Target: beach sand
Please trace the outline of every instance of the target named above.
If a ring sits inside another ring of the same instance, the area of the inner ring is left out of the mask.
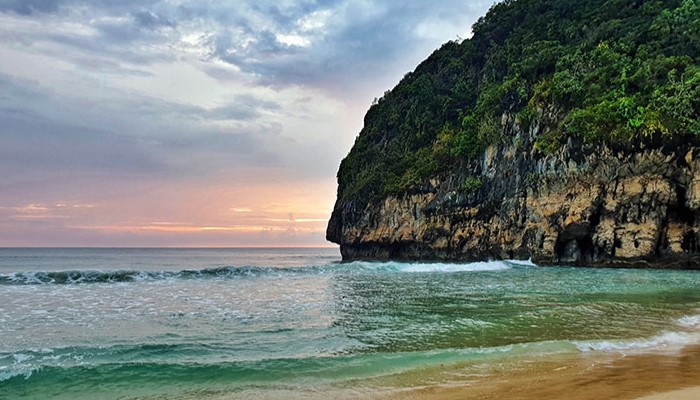
[[[580,356],[550,357],[517,365],[502,365],[480,376],[468,377],[459,383],[432,385],[391,396],[392,399],[438,400],[501,399],[529,399],[548,400],[561,399],[574,400],[597,399],[678,400],[700,400],[700,346],[691,346],[681,350],[643,354],[584,354]]]
[[[637,400],[696,400],[700,399],[700,386],[690,388],[678,390],[657,394],[642,397]]]

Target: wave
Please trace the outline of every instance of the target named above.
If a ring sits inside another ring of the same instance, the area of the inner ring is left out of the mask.
[[[356,261],[344,264],[348,268],[369,271],[394,272],[471,272],[507,270],[512,268],[510,261],[494,261],[463,263],[441,263],[397,262],[393,261],[385,262],[375,262]]]
[[[533,267],[537,267],[537,265],[536,264],[532,262],[532,258],[527,260],[507,260],[508,263],[518,266]]]
[[[216,377],[229,382],[289,381],[296,379],[321,379],[332,377],[343,379],[355,379],[395,374],[418,368],[467,362],[483,362],[493,358],[538,356],[566,352],[577,352],[576,347],[565,341],[553,341],[517,344],[494,347],[456,349],[452,348],[410,352],[364,352],[335,354],[289,358],[240,359],[236,351],[225,346],[212,346],[192,343],[180,344],[121,345],[101,347],[72,347],[23,351],[12,354],[0,354],[0,382],[12,381],[21,384],[29,379],[59,381],[61,376],[67,381],[78,379],[85,382],[92,378],[126,380],[127,376],[133,379],[149,375],[151,380],[168,379],[184,379]]]
[[[510,344],[502,346],[457,349],[452,348],[410,352],[369,352],[359,349],[355,352],[286,358],[265,358],[253,359],[241,358],[241,352],[225,343],[197,343],[145,344],[24,350],[11,353],[0,353],[0,383],[9,390],[26,390],[28,381],[44,387],[52,387],[77,380],[89,385],[99,383],[107,377],[117,386],[122,382],[164,385],[175,385],[179,382],[201,381],[214,384],[248,386],[295,382],[352,380],[399,374],[433,366],[496,363],[501,363],[505,359],[523,359],[559,354],[570,354],[594,352],[632,353],[666,351],[677,351],[688,345],[700,343],[700,315],[686,315],[674,321],[677,330],[662,332],[652,337],[602,340],[557,340]]]
[[[112,271],[88,270],[20,272],[9,274],[0,274],[0,285],[62,284],[107,283],[132,282],[171,279],[191,279],[257,276],[271,272],[271,268],[257,267],[221,267],[208,269],[173,271],[155,271],[121,270]],[[273,270],[281,272],[286,269],[277,268]]]
[[[0,274],[0,285],[78,284],[95,283],[113,283],[149,281],[171,279],[208,279],[217,278],[224,279],[297,274],[352,273],[442,273],[465,272],[496,271],[507,270],[517,266],[528,266],[532,264],[519,264],[509,261],[495,261],[468,263],[422,263],[392,262],[369,262],[358,261],[349,263],[329,264],[319,266],[287,267],[231,266],[193,270],[167,271],[118,270],[111,271],[93,270],[46,271],[22,272]]]
[[[700,342],[700,334],[689,332],[665,332],[656,336],[650,338],[646,338],[623,340],[574,341],[573,342],[580,351],[585,352],[593,351],[614,352],[619,352],[647,350],[679,350],[686,346]]]
[[[433,366],[480,364],[492,362],[500,363],[507,359],[526,359],[551,355],[596,352],[614,352],[672,350],[700,342],[700,334],[685,332],[666,332],[654,337],[642,339],[600,340],[584,341],[562,340],[522,343],[493,347],[457,349],[452,348],[422,351],[390,353],[378,352],[285,358],[239,359],[237,352],[224,346],[211,346],[200,344],[176,344],[124,345],[92,348],[75,347],[37,350],[0,354],[0,381],[5,386],[26,387],[27,380],[36,380],[38,384],[52,385],[78,380],[87,383],[94,379],[96,383],[109,377],[114,383],[147,380],[154,383],[177,382],[185,380],[210,380],[215,378],[220,382],[248,384],[258,384],[262,382],[283,382],[334,379],[344,380],[392,375]]]
[[[681,326],[688,328],[700,329],[700,314],[696,315],[693,315],[685,316],[679,319],[678,319],[677,323]]]
[[[652,337],[632,339],[608,340],[580,341],[571,342],[582,352],[596,351],[613,352],[640,351],[652,350],[655,351],[672,351],[679,350],[686,346],[700,343],[700,314],[683,316],[674,322],[678,329],[673,331],[666,331]]]

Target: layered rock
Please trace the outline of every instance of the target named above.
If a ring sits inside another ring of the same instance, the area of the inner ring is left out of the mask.
[[[328,227],[327,239],[339,244],[344,259],[385,259],[466,261],[490,259],[530,259],[541,264],[565,264],[611,266],[643,266],[700,268],[700,230],[698,218],[700,211],[700,149],[684,143],[665,143],[641,145],[633,149],[615,149],[602,145],[585,145],[572,140],[553,154],[546,155],[535,149],[535,140],[550,129],[547,124],[536,125],[524,132],[515,117],[503,116],[503,127],[511,141],[486,148],[480,161],[433,179],[408,193],[362,204],[355,200],[338,199]],[[480,180],[481,187],[464,187],[467,178]]]

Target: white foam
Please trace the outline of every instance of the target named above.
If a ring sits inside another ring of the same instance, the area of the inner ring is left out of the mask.
[[[26,379],[29,379],[32,375],[34,371],[30,369],[28,370],[16,371],[4,372],[4,369],[0,368],[0,382],[2,382],[18,376],[23,376],[25,380]]]
[[[410,272],[408,273],[423,272],[467,272],[490,271],[506,270],[511,268],[505,261],[494,261],[467,263],[414,263],[390,261],[391,262],[368,262],[356,261],[347,265],[360,269],[382,271]]]
[[[165,273],[154,273],[156,272],[151,273],[144,271],[139,271],[138,273],[132,276],[133,281],[142,282],[151,280],[153,276],[155,276],[159,278],[161,278],[165,277]]]
[[[682,326],[688,328],[699,328],[700,330],[700,315],[692,315],[690,316],[685,316],[677,320],[677,323]]]
[[[520,266],[523,266],[536,267],[537,265],[533,263],[531,259],[527,259],[529,260],[507,260],[508,263]]]
[[[31,355],[29,355],[21,353],[12,354],[16,364],[18,364],[33,358]]]
[[[700,334],[687,332],[666,332],[654,337],[642,339],[622,340],[581,341],[572,341],[581,352],[596,351],[609,351],[619,352],[641,350],[680,350],[681,348],[691,344],[700,342]]]
[[[22,281],[22,276],[26,282],[26,283],[33,284],[39,284],[43,283],[38,277],[36,272],[26,272],[28,273],[20,274],[16,274],[13,280],[14,281]]]
[[[510,268],[505,262],[499,261],[489,261],[487,262],[481,262],[461,264],[443,263],[413,263],[396,265],[398,270],[404,272],[467,272],[504,270]]]

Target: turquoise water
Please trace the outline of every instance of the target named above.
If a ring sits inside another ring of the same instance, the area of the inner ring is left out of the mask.
[[[453,372],[553,354],[573,354],[601,351],[627,352],[672,348],[700,341],[700,274],[696,271],[636,270],[538,267],[526,262],[490,262],[466,264],[341,262],[337,249],[0,249],[0,398],[16,399],[309,398],[350,398],[390,393],[405,387],[428,385],[458,379]],[[420,374],[421,370],[444,365],[451,367],[445,374]]]

